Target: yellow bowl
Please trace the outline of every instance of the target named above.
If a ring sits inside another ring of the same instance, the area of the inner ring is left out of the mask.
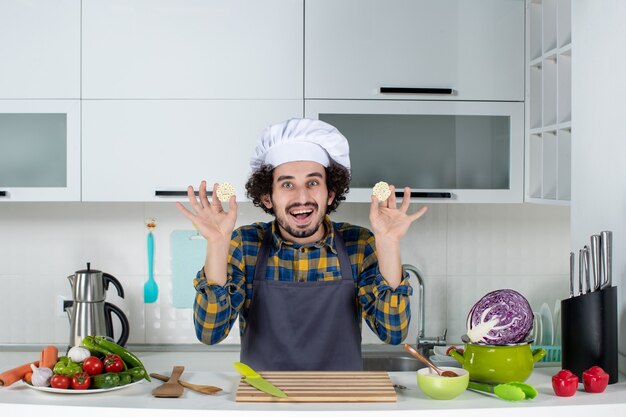
[[[434,399],[443,400],[447,400],[455,398],[467,389],[469,381],[469,372],[465,369],[453,367],[445,367],[439,367],[443,370],[448,370],[453,371],[459,375],[458,377],[444,377],[440,376],[429,368],[423,368],[417,371],[417,383],[421,390],[428,396]]]

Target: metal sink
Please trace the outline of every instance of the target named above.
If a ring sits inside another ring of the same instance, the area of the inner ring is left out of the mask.
[[[363,353],[363,363],[364,371],[386,371],[390,372],[399,371],[416,371],[426,366],[423,363],[413,358],[402,352],[400,353]]]

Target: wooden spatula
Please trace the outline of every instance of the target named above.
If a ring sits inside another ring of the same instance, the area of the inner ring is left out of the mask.
[[[184,391],[184,387],[177,382],[184,370],[184,366],[174,366],[170,377],[168,381],[160,386],[156,388],[152,391],[152,395],[156,397],[165,398],[176,398],[181,397]]]
[[[221,388],[214,386],[193,384],[182,380],[178,380],[178,383],[184,387],[201,393],[208,394],[213,394],[222,390]],[[170,379],[166,376],[155,373],[150,373],[150,376],[156,379],[163,381],[167,381]]]

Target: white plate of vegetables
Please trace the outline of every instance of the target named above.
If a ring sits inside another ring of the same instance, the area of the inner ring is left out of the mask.
[[[145,379],[150,381],[147,371],[139,359],[133,353],[102,336],[85,336],[81,346],[74,346],[68,351],[67,356],[58,357],[58,349],[53,346],[47,346],[41,353],[40,361],[31,364],[32,376],[24,381],[28,387],[43,392],[69,394],[89,394],[113,391],[126,388],[135,385]],[[42,366],[37,368],[36,363]]]
[[[47,387],[39,387],[23,382],[28,387],[38,391],[53,393],[58,394],[93,394],[97,393],[108,392],[122,389],[127,388],[133,386],[142,382],[141,380],[124,385],[120,385],[113,387],[109,388],[91,389],[93,388],[83,389],[66,389]]]

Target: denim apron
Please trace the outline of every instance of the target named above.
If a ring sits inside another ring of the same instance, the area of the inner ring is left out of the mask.
[[[342,236],[335,230],[334,239],[342,276],[341,280],[306,282],[287,282],[266,279],[266,272],[272,240],[271,225],[266,231],[257,257],[253,285],[253,292],[249,309],[247,326],[241,341],[241,361],[258,371],[273,370],[357,371],[362,370],[360,318],[356,304],[355,285],[350,261]]]

